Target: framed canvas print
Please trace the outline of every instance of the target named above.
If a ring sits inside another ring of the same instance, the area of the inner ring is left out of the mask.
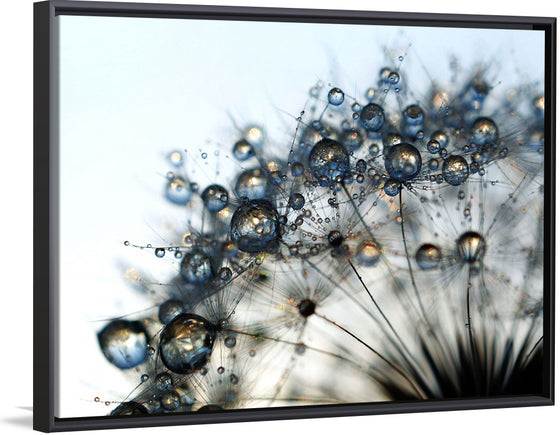
[[[42,431],[54,431],[543,405],[553,404],[556,18],[480,16],[90,2],[52,0],[35,4],[34,427]]]

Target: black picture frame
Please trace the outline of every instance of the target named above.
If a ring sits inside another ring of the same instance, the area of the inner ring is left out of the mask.
[[[34,340],[34,429],[44,432],[233,422],[402,413],[554,405],[554,366],[555,220],[556,68],[556,18],[380,12],[361,11],[293,9],[126,3],[51,0],[34,3]],[[59,231],[58,210],[58,167],[56,95],[57,91],[56,60],[57,37],[53,19],[59,15],[113,16],[126,17],[181,18],[195,19],[357,24],[441,27],[450,27],[543,30],[545,34],[545,138],[547,161],[545,170],[544,281],[544,394],[540,396],[529,396],[359,404],[330,405],[239,410],[213,414],[163,415],[150,415],[138,417],[104,417],[58,418],[54,416],[56,352],[54,337],[57,329],[58,244],[57,237]]]

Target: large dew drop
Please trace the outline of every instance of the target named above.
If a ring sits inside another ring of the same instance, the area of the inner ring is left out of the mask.
[[[255,155],[255,151],[253,145],[243,139],[237,142],[236,142],[233,148],[233,154],[236,159],[240,161],[244,161],[247,160]]]
[[[345,96],[343,91],[341,89],[337,88],[333,88],[329,91],[328,96],[328,100],[331,105],[338,106],[342,104]]]
[[[255,253],[266,251],[270,248],[277,246],[280,235],[280,229],[278,221],[278,213],[270,202],[266,200],[253,200],[241,205],[232,216],[230,227],[230,235],[233,241],[237,242],[238,248],[244,252]]]
[[[365,130],[370,131],[379,131],[383,126],[385,122],[385,118],[384,111],[382,107],[374,103],[370,103],[363,108],[360,114],[360,120],[361,124]]]
[[[379,260],[381,256],[381,251],[377,243],[371,240],[367,240],[360,243],[356,251],[356,260],[359,264],[363,266],[370,267],[374,266]]]
[[[181,264],[180,272],[182,277],[187,283],[196,285],[203,284],[214,278],[215,274],[215,269],[213,265],[212,260],[209,256],[201,252],[191,252],[186,254]]]
[[[472,132],[472,139],[473,143],[479,146],[482,146],[487,144],[496,142],[499,136],[497,124],[490,118],[479,118],[473,123]]]
[[[415,258],[418,265],[420,269],[425,270],[433,269],[438,266],[442,258],[442,253],[440,249],[436,246],[432,244],[424,244],[418,248]]]
[[[145,415],[149,413],[147,409],[142,405],[134,401],[130,401],[128,402],[123,402],[116,408],[111,412],[111,416],[128,416]]]
[[[409,105],[403,112],[403,117],[407,124],[413,126],[417,126],[422,124],[424,120],[424,113],[421,108],[417,105]]]
[[[206,365],[208,357],[211,354],[215,337],[215,328],[212,324],[202,317],[194,314],[181,314],[168,323],[161,333],[160,337],[159,354],[164,365],[171,371],[178,374],[190,374]]]
[[[459,156],[449,156],[444,162],[442,166],[442,174],[446,182],[451,185],[456,186],[461,184],[467,180],[469,173],[468,163],[463,157]]]
[[[392,146],[385,157],[385,167],[390,177],[395,180],[400,181],[407,181],[412,179],[417,176],[421,169],[422,163],[422,159],[418,150],[412,145],[406,143],[403,143]]]
[[[98,339],[101,349],[108,360],[120,369],[128,369],[139,365],[146,360],[148,339],[146,332],[142,324],[138,321],[114,320],[105,327],[98,335]]]
[[[250,200],[258,199],[262,199],[266,197],[268,192],[268,179],[263,170],[257,168],[255,169],[250,169],[242,172],[238,178],[235,187],[235,192],[239,198],[247,197]]]
[[[207,187],[203,192],[201,196],[205,206],[211,213],[216,213],[222,210],[227,206],[228,202],[228,193],[226,189],[219,185],[215,184]]]
[[[192,195],[192,191],[190,185],[187,181],[180,177],[175,177],[168,181],[165,193],[167,199],[173,203],[179,205],[184,205],[188,203]]]
[[[456,252],[458,257],[463,261],[470,264],[481,261],[486,251],[486,243],[484,237],[480,234],[472,230],[461,235],[456,242]]]
[[[349,155],[345,147],[339,142],[329,139],[322,139],[312,149],[308,160],[310,169],[315,178],[322,180],[334,181],[337,177],[346,175],[350,168]]]

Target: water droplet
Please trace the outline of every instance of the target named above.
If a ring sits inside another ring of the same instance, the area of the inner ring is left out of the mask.
[[[167,185],[165,194],[167,199],[173,203],[179,205],[184,205],[188,203],[192,195],[192,191],[189,183],[186,182],[182,177],[176,177],[169,181]]]
[[[148,338],[145,330],[142,324],[138,321],[114,320],[107,325],[98,335],[99,344],[106,358],[113,364],[121,369],[128,369],[140,365],[147,358],[147,348]]]
[[[437,170],[439,166],[439,163],[437,159],[430,159],[428,162],[428,166],[430,170]]]
[[[468,164],[464,158],[459,156],[451,156],[444,160],[442,167],[442,174],[446,182],[451,185],[457,186],[461,184],[467,180],[469,172]]]
[[[277,245],[280,234],[280,229],[278,221],[278,214],[270,202],[263,200],[253,200],[239,206],[232,217],[230,227],[230,234],[233,241],[237,242],[238,248],[244,252],[253,253],[263,252]]]
[[[173,379],[169,373],[159,373],[156,377],[154,381],[154,385],[158,391],[162,392],[170,390],[173,386]]]
[[[373,157],[377,156],[379,153],[380,148],[379,147],[378,145],[374,143],[375,144],[371,144],[368,151],[369,151],[369,154]]]
[[[439,152],[440,148],[440,144],[438,141],[431,139],[427,144],[427,148],[428,152],[432,154],[436,154]]]
[[[236,338],[233,336],[228,336],[224,341],[225,346],[228,348],[233,348],[236,344]]]
[[[447,147],[449,141],[448,137],[445,132],[444,132],[440,130],[436,130],[431,136],[431,140],[437,141],[440,147]]]
[[[244,170],[238,177],[235,187],[235,192],[239,198],[247,197],[250,200],[263,199],[267,196],[269,185],[266,175],[260,168]]]
[[[227,267],[222,267],[224,268],[221,268],[218,274],[219,278],[224,281],[227,281],[231,279],[232,275],[232,271],[231,269]]]
[[[206,152],[205,152],[201,153],[201,155],[202,159],[206,159],[207,157],[208,156]]]
[[[360,148],[363,142],[362,137],[358,130],[354,129],[349,129],[340,134],[340,140],[345,147],[350,151],[354,151]]]
[[[181,402],[181,399],[178,393],[174,391],[168,391],[163,395],[161,399],[161,403],[163,408],[169,411],[177,410],[180,406]]]
[[[338,176],[345,175],[349,170],[349,155],[347,150],[340,143],[330,139],[321,139],[313,148],[309,156],[309,166],[312,173],[322,184],[334,181]]]
[[[486,243],[484,237],[478,233],[473,231],[469,231],[461,235],[456,242],[456,255],[464,262],[472,264],[477,261],[481,261],[486,249]]]
[[[333,88],[329,91],[328,96],[328,101],[331,105],[338,106],[342,104],[345,96],[343,91],[341,89],[337,88]]]
[[[145,374],[144,373],[141,377],[141,382],[144,383],[148,381],[149,379],[149,375]]]
[[[365,130],[370,131],[379,131],[385,123],[385,116],[384,111],[382,107],[374,103],[370,103],[363,108],[360,114],[360,120],[361,124]]]
[[[176,167],[180,167],[182,165],[183,161],[182,153],[179,151],[173,151],[168,155],[168,159],[171,164]]]
[[[170,371],[180,374],[189,374],[202,367],[206,364],[208,355],[210,355],[212,351],[215,335],[215,328],[205,319],[200,316],[192,314],[180,314],[167,324],[161,333],[159,351],[163,363]]]
[[[227,191],[224,187],[214,184],[207,187],[203,192],[201,196],[205,206],[211,213],[216,213],[222,210],[227,206],[229,197]]]
[[[161,304],[158,311],[158,317],[160,322],[165,325],[171,321],[175,317],[183,312],[183,304],[179,300],[171,299]]]
[[[163,248],[156,248],[154,252],[156,257],[161,258],[163,258],[165,255],[165,249]]]
[[[148,410],[144,406],[138,403],[133,401],[123,402],[116,408],[111,412],[111,416],[119,416],[140,415],[148,415]],[[106,400],[105,405],[109,406],[110,402]]]
[[[291,169],[292,174],[294,177],[298,177],[302,175],[304,172],[304,168],[303,164],[299,162],[296,162],[292,164]]]
[[[424,113],[422,109],[417,105],[410,105],[403,111],[403,115],[405,122],[409,125],[414,126],[418,126],[422,124],[424,120]]]
[[[489,143],[495,143],[499,136],[497,124],[492,119],[482,117],[484,118],[479,118],[473,123],[472,132],[472,141],[477,145],[481,146],[485,145]]]
[[[305,204],[305,198],[299,193],[294,193],[290,195],[290,196],[288,204],[294,210],[300,210]]]
[[[243,139],[234,144],[233,150],[233,154],[236,159],[240,161],[244,161],[247,160],[255,155],[254,147],[250,143]]]
[[[385,157],[385,167],[390,177],[398,181],[407,181],[413,179],[420,172],[422,164],[422,159],[418,150],[412,145],[405,143],[401,143],[390,148]]]
[[[362,266],[371,267],[375,265],[379,260],[381,256],[381,251],[377,243],[371,240],[367,240],[360,243],[357,248],[355,257],[357,262]]]
[[[344,238],[340,231],[336,230],[333,230],[328,234],[327,239],[328,242],[331,247],[337,248],[341,246],[344,240]]]
[[[255,147],[260,148],[264,143],[265,137],[264,132],[261,128],[256,126],[253,126],[248,128],[245,132],[244,136],[246,141]]]
[[[400,74],[396,72],[391,72],[388,77],[388,82],[393,85],[395,85],[399,83],[400,81]]]
[[[388,179],[385,183],[383,188],[385,193],[389,196],[393,197],[398,195],[400,192],[402,188],[402,183],[394,179]]]
[[[190,284],[202,284],[211,280],[215,275],[214,268],[211,257],[201,252],[195,252],[186,253],[183,260],[181,263],[180,273],[185,281]]]
[[[442,258],[442,254],[440,249],[436,246],[432,244],[424,244],[419,247],[416,253],[415,258],[418,265],[422,270],[427,270],[432,269],[438,266]]]

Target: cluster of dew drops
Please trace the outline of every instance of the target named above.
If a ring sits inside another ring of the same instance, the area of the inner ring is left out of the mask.
[[[435,84],[418,98],[401,69],[403,57],[394,65],[381,69],[372,86],[356,97],[338,87],[319,82],[309,90],[307,109],[292,118],[292,134],[281,142],[269,140],[264,129],[254,125],[241,130],[237,141],[225,151],[234,174],[229,184],[210,184],[203,188],[185,172],[191,150],[170,152],[165,194],[172,207],[185,208],[189,230],[177,235],[176,242],[163,246],[124,244],[148,251],[175,267],[176,277],[162,286],[136,276],[135,284],[158,303],[154,314],[139,319],[119,318],[108,323],[98,334],[101,351],[113,366],[140,376],[138,387],[107,403],[117,403],[111,415],[134,415],[176,412],[218,412],[224,409],[274,405],[290,394],[284,387],[303,356],[314,352],[305,337],[313,318],[321,316],[321,328],[337,328],[347,332],[343,318],[333,318],[341,307],[363,302],[359,294],[368,292],[373,303],[365,309],[378,318],[391,315],[391,309],[381,310],[368,289],[369,276],[386,283],[399,283],[401,290],[412,296],[423,292],[421,274],[448,269],[468,270],[469,280],[482,270],[499,240],[471,217],[471,208],[480,208],[475,196],[483,189],[509,194],[496,208],[520,198],[519,186],[538,193],[542,182],[544,98],[538,85],[526,85],[504,91],[486,78],[484,68],[475,70],[446,88]],[[410,236],[414,232],[425,234],[419,210],[425,212],[432,226],[447,204],[461,218],[454,234],[434,240]],[[199,161],[210,159],[212,151],[200,150]],[[386,364],[385,359],[370,358],[367,365]],[[496,96],[491,111],[484,108],[494,92]],[[387,284],[384,291],[391,292],[394,286]],[[341,356],[343,346],[333,346]],[[477,219],[484,212],[472,210]],[[488,210],[488,221],[496,215]]]

